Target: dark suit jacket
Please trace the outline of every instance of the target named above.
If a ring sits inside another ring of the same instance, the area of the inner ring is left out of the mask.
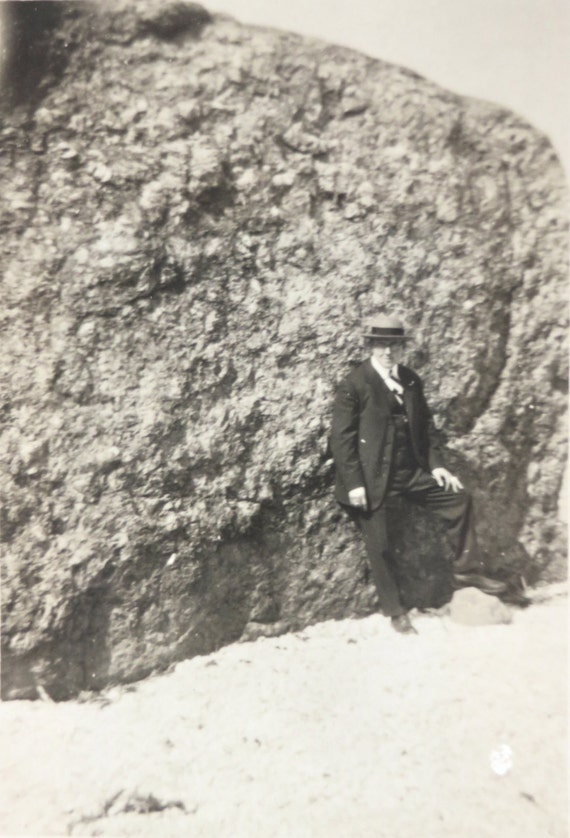
[[[340,383],[335,397],[330,444],[336,468],[336,498],[340,503],[349,504],[348,491],[363,485],[367,492],[369,509],[376,509],[383,503],[387,489],[394,442],[394,426],[390,404],[393,397],[369,359],[360,365]],[[417,373],[400,364],[398,368],[400,380],[404,388],[403,398],[408,418],[413,450],[418,463],[426,472],[442,465],[439,450],[435,440],[432,420],[423,392],[422,382]]]

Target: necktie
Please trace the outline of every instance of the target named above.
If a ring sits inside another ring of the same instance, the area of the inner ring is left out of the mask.
[[[394,367],[390,372],[388,379],[385,379],[388,386],[397,396],[401,396],[403,393],[403,387],[400,382],[397,376],[397,367]]]
[[[388,388],[393,393],[400,404],[404,402],[401,397],[404,391],[404,389],[397,376],[398,368],[396,364],[391,370],[388,370],[378,363],[374,357],[372,357],[372,364]]]

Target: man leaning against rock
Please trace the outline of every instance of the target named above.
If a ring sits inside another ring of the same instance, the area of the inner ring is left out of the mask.
[[[433,432],[433,424],[423,391],[422,381],[414,371],[400,363],[407,338],[401,319],[384,313],[366,325],[365,336],[371,346],[371,356],[348,375],[338,387],[334,404],[331,437],[331,447],[336,469],[336,497],[357,525],[363,537],[382,612],[391,618],[391,625],[400,633],[416,633],[403,604],[394,571],[394,557],[391,551],[387,531],[387,500],[399,496],[422,507],[444,521],[455,552],[452,567],[455,588],[472,586],[492,595],[504,592],[507,585],[487,577],[477,541],[471,497],[458,479],[443,466]]]

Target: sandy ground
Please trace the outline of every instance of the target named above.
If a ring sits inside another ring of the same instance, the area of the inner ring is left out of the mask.
[[[416,615],[417,636],[398,636],[383,617],[323,623],[296,634],[226,647],[214,654],[180,663],[170,672],[127,687],[114,688],[88,700],[55,704],[48,701],[4,703],[0,708],[2,765],[0,835],[221,836],[259,838],[369,838],[560,838],[567,835],[567,600],[559,597],[515,613],[511,625],[462,626],[448,615]]]

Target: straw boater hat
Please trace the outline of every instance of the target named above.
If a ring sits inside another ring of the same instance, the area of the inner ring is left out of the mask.
[[[364,337],[382,341],[393,341],[398,340],[405,341],[411,339],[405,333],[404,325],[399,318],[389,315],[379,315],[374,318],[366,322]]]

